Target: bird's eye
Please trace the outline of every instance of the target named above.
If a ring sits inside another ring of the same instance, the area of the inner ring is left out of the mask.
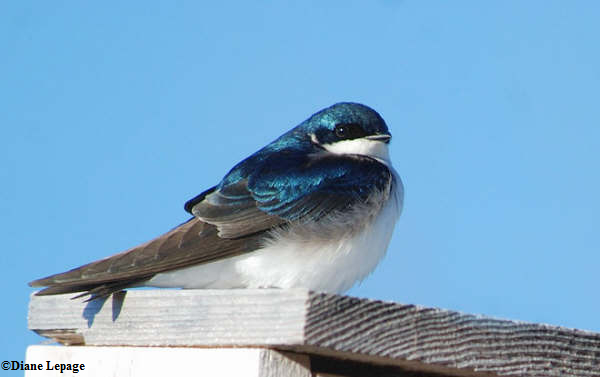
[[[355,123],[342,123],[335,126],[334,131],[335,135],[340,139],[354,139],[366,136],[366,133],[360,125]]]
[[[335,130],[334,131],[337,137],[342,139],[347,138],[348,132],[348,128],[346,125],[342,124],[339,124],[335,126]]]

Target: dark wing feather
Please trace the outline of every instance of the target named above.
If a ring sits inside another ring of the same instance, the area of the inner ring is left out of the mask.
[[[197,217],[216,226],[220,237],[234,239],[240,237],[244,237],[295,221],[318,221],[323,217],[335,211],[343,211],[360,202],[366,202],[374,189],[382,191],[388,189],[393,176],[390,170],[382,163],[374,159],[355,155],[349,156],[312,155],[287,153],[273,153],[263,160],[260,166],[254,166],[252,171],[241,171],[245,166],[232,170],[220,186],[206,193],[201,200],[185,207]]]
[[[151,241],[121,253],[74,269],[69,271],[33,281],[30,285],[36,287],[49,287],[37,293],[41,295],[85,291],[89,291],[93,293],[93,289],[101,288],[104,296],[121,289],[144,281],[158,273],[197,264],[205,263],[251,251],[259,247],[258,236],[235,239],[224,239],[218,236],[216,227],[206,223],[197,218],[193,218],[163,235]]]
[[[218,235],[223,238],[236,238],[243,237],[267,230],[279,225],[283,225],[286,221],[281,217],[272,215],[260,209],[252,194],[248,189],[246,179],[242,179],[234,183],[225,186],[206,195],[204,199],[193,207],[191,211],[195,216],[218,227]]]
[[[257,202],[258,208],[267,213],[284,218],[289,221],[304,220],[317,221],[333,211],[343,211],[351,208],[354,204],[366,202],[374,190],[380,191],[389,190],[389,185],[393,178],[391,171],[383,163],[368,157],[355,155],[339,156],[324,155],[320,156],[301,156],[284,174],[278,169],[273,169],[269,165],[249,181],[249,188]]]

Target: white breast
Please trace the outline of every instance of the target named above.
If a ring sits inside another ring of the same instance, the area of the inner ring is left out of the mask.
[[[305,237],[309,232],[314,235],[314,229],[297,231],[278,235],[264,248],[240,260],[235,267],[246,277],[247,287],[269,287],[292,288],[301,287],[313,290],[337,293],[346,291],[373,271],[386,252],[397,220],[401,210],[401,193],[394,192],[371,220],[361,224],[347,224],[345,229],[355,228],[345,234],[334,228],[323,227],[319,237]]]
[[[403,193],[402,183],[392,167],[396,183],[383,196],[372,200],[380,200],[379,205],[371,205],[355,209],[353,215],[328,219],[325,225],[322,220],[317,224],[307,224],[273,232],[262,248],[250,253],[207,264],[194,266],[170,272],[158,274],[148,281],[147,285],[163,287],[206,288],[307,288],[313,290],[338,293],[348,290],[353,284],[367,276],[376,266],[387,250],[395,224],[401,212]]]

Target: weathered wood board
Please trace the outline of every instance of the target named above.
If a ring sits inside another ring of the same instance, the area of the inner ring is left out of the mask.
[[[215,347],[262,347],[406,368],[410,370],[455,375],[481,375],[491,373],[499,375],[530,376],[600,376],[600,334],[548,325],[502,320],[445,310],[297,290],[134,290],[118,294],[104,302],[96,301],[85,303],[81,299],[71,300],[72,295],[48,296],[31,296],[29,316],[29,329],[67,344],[124,346]]]

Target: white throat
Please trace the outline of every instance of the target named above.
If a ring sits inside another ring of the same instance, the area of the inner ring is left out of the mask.
[[[360,138],[358,139],[338,141],[330,144],[322,144],[321,146],[330,153],[339,154],[351,154],[368,156],[376,159],[390,166],[390,160],[388,146],[389,145],[379,140],[371,140],[364,138]]]

